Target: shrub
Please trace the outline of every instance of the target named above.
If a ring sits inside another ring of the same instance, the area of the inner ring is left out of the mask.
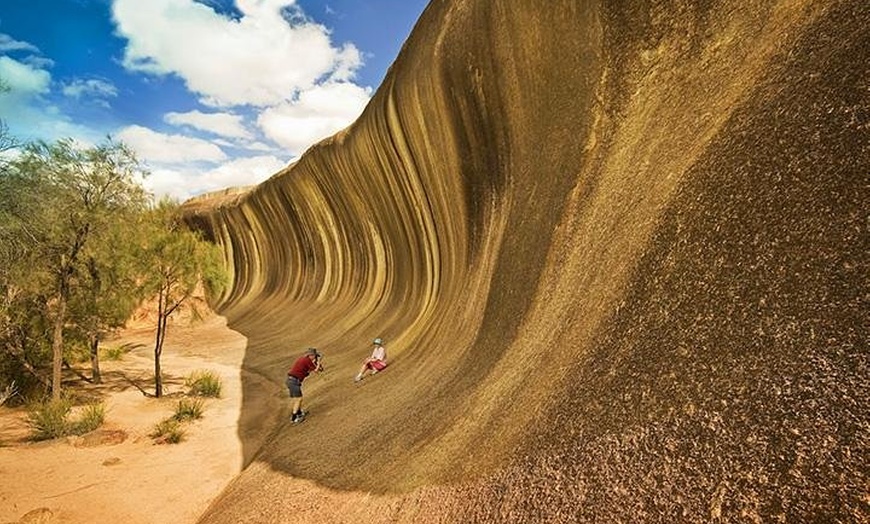
[[[121,359],[127,352],[126,348],[122,346],[113,346],[115,347],[103,348],[102,351],[102,359],[110,361],[116,361]]]
[[[176,421],[180,422],[198,419],[202,418],[204,402],[202,399],[192,399],[182,398],[177,404],[173,417]]]
[[[72,410],[73,400],[67,396],[59,400],[49,400],[37,403],[29,409],[28,420],[32,433],[31,437],[35,440],[46,440],[71,435],[82,435],[98,428],[104,422],[105,414],[105,406],[101,403],[97,402],[86,405],[78,418],[70,421],[70,414]]]
[[[71,423],[70,434],[81,435],[93,431],[103,424],[105,417],[105,406],[101,403],[93,403],[86,405],[78,419]]]
[[[183,439],[185,432],[180,423],[174,418],[168,418],[158,423],[150,435],[153,438],[159,443],[169,443],[173,444],[181,442]]]
[[[195,396],[219,398],[221,394],[222,384],[221,378],[211,371],[197,371],[186,377],[185,385],[189,388],[188,393]]]
[[[56,438],[67,435],[69,430],[69,423],[67,419],[72,407],[72,401],[68,398],[62,398],[58,400],[53,399],[35,404],[28,411],[28,423],[31,429],[33,440],[46,440]]]

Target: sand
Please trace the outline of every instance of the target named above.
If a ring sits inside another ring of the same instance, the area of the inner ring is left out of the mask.
[[[153,335],[149,329],[129,331],[106,345],[128,344],[132,349],[118,361],[102,361],[105,384],[96,387],[80,381],[69,388],[97,394],[104,400],[107,410],[104,426],[89,435],[38,442],[29,441],[25,410],[0,407],[0,522],[34,522],[82,524],[107,523],[142,524],[158,522],[193,523],[243,467],[242,446],[237,430],[241,404],[241,365],[247,340],[227,327],[224,318],[216,316],[191,327],[172,326],[161,358],[165,382],[164,397],[159,399],[144,395],[136,386],[153,395]],[[203,418],[188,425],[184,442],[177,444],[157,444],[149,435],[157,422],[172,415],[179,397],[185,390],[184,377],[195,370],[210,370],[222,377],[222,398],[206,400]],[[265,439],[285,400],[282,386],[257,376],[247,376],[245,380],[262,387],[262,432],[256,438]]]

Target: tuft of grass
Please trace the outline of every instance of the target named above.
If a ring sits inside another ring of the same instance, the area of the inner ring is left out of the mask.
[[[194,420],[202,418],[204,409],[204,403],[203,399],[190,399],[184,398],[179,400],[176,406],[175,413],[172,418],[179,422]]]
[[[110,361],[116,361],[121,359],[127,352],[126,348],[122,346],[112,346],[114,347],[103,348],[102,353],[102,359]]]
[[[68,417],[72,407],[72,401],[68,398],[63,398],[59,399],[52,399],[34,404],[28,410],[28,418],[27,422],[31,429],[31,438],[36,441],[53,439],[67,435],[70,428]]]
[[[28,423],[31,429],[31,438],[38,441],[52,439],[70,435],[83,435],[96,429],[103,424],[105,417],[105,408],[104,404],[97,402],[92,403],[85,406],[78,417],[74,419],[70,418],[73,405],[73,400],[67,396],[58,400],[52,399],[34,404],[28,411]]]
[[[221,378],[215,373],[211,371],[195,371],[186,378],[185,384],[188,388],[188,394],[196,396],[218,398],[221,396],[222,384]]]
[[[157,444],[173,443],[178,443],[184,440],[185,432],[184,426],[188,423],[203,417],[205,400],[201,398],[182,398],[177,402],[174,414],[158,423],[154,428],[150,436],[154,439]]]
[[[179,421],[174,418],[169,418],[163,420],[156,425],[150,435],[159,444],[167,443],[174,444],[181,442],[184,438],[185,432]]]
[[[97,402],[86,405],[83,409],[79,418],[71,423],[70,433],[76,435],[82,435],[98,428],[103,424],[105,417],[105,404]]]

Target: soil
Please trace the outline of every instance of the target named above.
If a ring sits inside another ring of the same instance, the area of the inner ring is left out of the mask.
[[[70,372],[65,388],[80,395],[100,398],[106,405],[106,420],[101,428],[86,435],[39,442],[31,441],[25,408],[0,407],[0,522],[80,523],[113,522],[136,524],[167,522],[182,524],[194,522],[243,467],[243,451],[237,428],[241,405],[242,363],[247,339],[227,327],[223,317],[215,316],[192,326],[171,326],[161,360],[164,378],[164,397],[154,398],[153,332],[148,328],[132,329],[104,345],[129,349],[119,360],[101,362],[104,384],[91,385]],[[203,418],[186,425],[184,440],[177,444],[158,444],[150,435],[158,422],[173,415],[176,403],[185,392],[184,379],[193,371],[209,370],[222,377],[222,398],[205,400]],[[282,389],[258,376],[245,376],[246,388],[261,389],[261,432],[247,433],[244,438],[265,439],[284,400]],[[89,376],[87,367],[80,371]]]

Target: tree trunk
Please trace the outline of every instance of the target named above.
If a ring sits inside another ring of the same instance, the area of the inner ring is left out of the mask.
[[[101,384],[102,382],[99,361],[99,344],[100,336],[98,327],[94,327],[93,331],[90,335],[90,353],[92,369],[92,379],[94,384]],[[101,287],[102,289],[100,274],[95,258],[92,255],[88,260],[88,270],[92,280],[91,289],[92,296],[91,297],[93,305],[97,303]]]
[[[65,322],[66,302],[66,294],[62,288],[58,298],[57,311],[53,330],[52,353],[52,398],[56,400],[60,399],[61,393],[62,370],[63,356],[63,327]]]
[[[162,395],[162,381],[159,351],[156,347],[155,350],[155,397],[160,398]]]
[[[52,343],[52,399],[60,400],[62,385],[63,343],[63,330],[66,318],[66,311],[69,294],[69,287],[72,270],[72,265],[81,243],[78,239],[72,255],[69,259],[66,255],[62,255],[57,275],[58,291],[57,309],[56,313]]]
[[[155,347],[155,396],[159,399],[162,395],[162,378],[160,362],[160,355],[162,351],[162,339],[161,341],[162,322],[158,320],[158,326],[157,343]]]
[[[160,363],[160,358],[162,351],[163,341],[165,334],[166,323],[165,314],[166,307],[165,300],[164,291],[161,289],[158,299],[158,314],[156,340],[154,352],[155,372],[155,396],[159,399],[162,395],[162,377]]]
[[[102,383],[99,359],[99,335],[94,335],[91,340],[90,353],[92,369],[92,379],[94,384],[100,384]]]

